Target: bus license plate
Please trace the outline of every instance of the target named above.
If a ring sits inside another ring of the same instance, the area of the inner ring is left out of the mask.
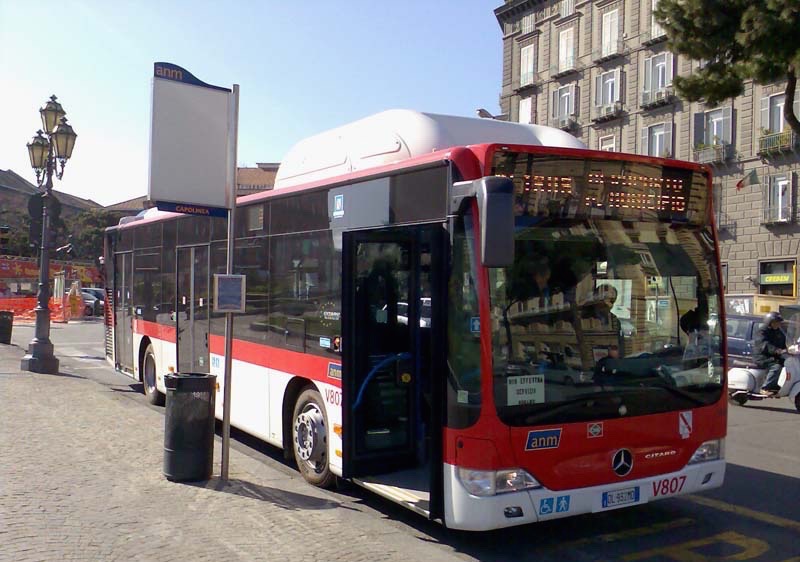
[[[604,509],[611,508],[628,504],[637,503],[640,497],[640,491],[638,486],[607,492],[603,492],[602,497],[602,506]]]

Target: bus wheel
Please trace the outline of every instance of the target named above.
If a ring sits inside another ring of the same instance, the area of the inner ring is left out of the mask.
[[[315,389],[306,389],[300,394],[294,408],[293,417],[292,443],[295,459],[299,470],[306,481],[318,487],[327,488],[331,487],[335,481],[335,475],[331,472],[328,461],[327,421],[321,396]]]
[[[155,405],[163,405],[165,400],[165,395],[158,391],[156,384],[156,364],[152,345],[148,345],[144,357],[142,372],[142,378],[144,393],[149,403]]]

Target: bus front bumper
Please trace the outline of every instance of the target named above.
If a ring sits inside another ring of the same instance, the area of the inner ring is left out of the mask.
[[[647,503],[651,501],[709,490],[722,486],[725,472],[725,460],[716,460],[686,466],[680,471],[656,476],[604,485],[560,491],[552,491],[545,488],[480,497],[469,494],[458,478],[458,467],[448,464],[444,465],[445,500],[445,524],[448,528],[479,531],[488,530],[589,513],[605,511]]]

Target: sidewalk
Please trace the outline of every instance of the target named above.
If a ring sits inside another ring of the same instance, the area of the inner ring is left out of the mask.
[[[213,479],[206,483],[186,484],[168,482],[162,474],[164,410],[149,408],[125,395],[133,391],[123,376],[110,379],[120,383],[105,385],[80,375],[81,370],[62,360],[61,375],[34,374],[18,370],[25,350],[18,345],[0,345],[0,560],[28,561],[117,560],[299,560],[396,561],[461,559],[444,545],[428,543],[372,514],[361,512],[357,502],[342,504],[332,495],[307,485],[297,473],[282,473],[232,448],[229,484],[219,482],[220,439],[216,439]]]

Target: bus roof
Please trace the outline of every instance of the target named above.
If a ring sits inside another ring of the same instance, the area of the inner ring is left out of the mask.
[[[280,189],[334,177],[419,157],[439,150],[476,144],[497,143],[570,148],[587,148],[584,144],[568,133],[551,127],[513,123],[503,121],[426,113],[411,110],[395,109],[382,112],[301,140],[292,147],[282,161],[276,176],[274,189]]]

